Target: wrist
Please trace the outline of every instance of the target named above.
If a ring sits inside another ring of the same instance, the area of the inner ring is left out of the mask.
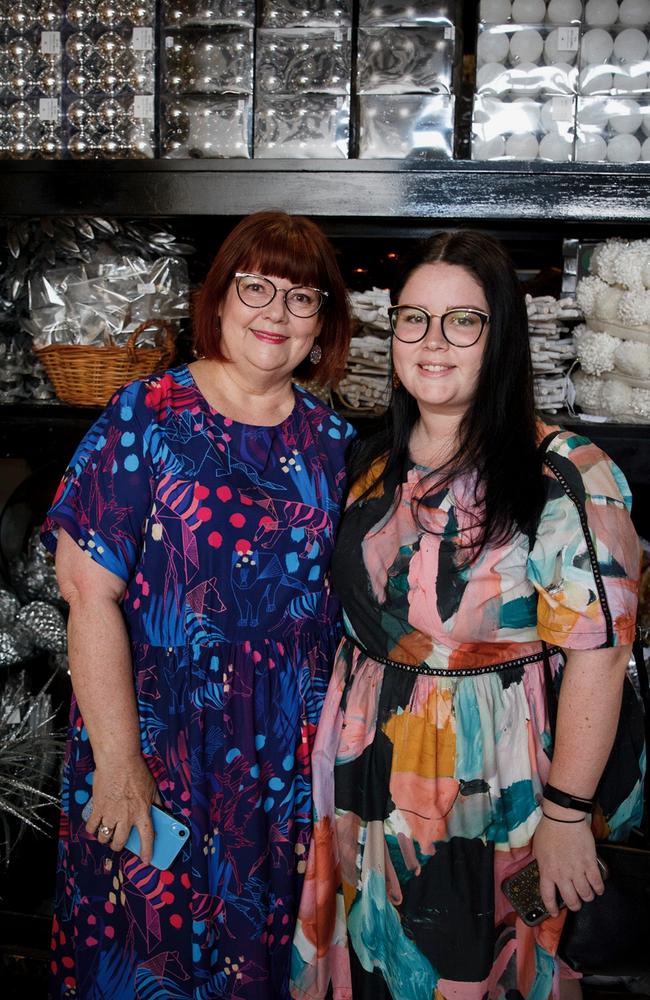
[[[593,799],[578,795],[547,782],[543,790],[544,801],[562,809],[567,812],[576,812],[584,814],[592,814],[594,807],[594,803]]]
[[[541,810],[544,818],[555,824],[577,825],[586,822],[589,815],[581,811],[564,809],[555,807],[554,805],[543,800],[541,804]]]

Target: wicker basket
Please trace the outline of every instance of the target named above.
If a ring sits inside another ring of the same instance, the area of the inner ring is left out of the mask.
[[[131,335],[125,347],[97,347],[65,344],[48,346],[35,351],[37,357],[41,360],[58,398],[63,402],[77,406],[104,406],[118,388],[128,382],[169,366],[175,354],[174,332],[172,325],[161,319],[151,319],[140,324]],[[154,348],[137,346],[137,340],[144,330],[160,329],[165,334],[162,346]]]

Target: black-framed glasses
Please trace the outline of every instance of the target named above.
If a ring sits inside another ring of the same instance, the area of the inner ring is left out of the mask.
[[[480,310],[469,308],[455,308],[440,314],[433,314],[419,306],[397,305],[387,308],[393,335],[404,343],[416,343],[423,339],[428,332],[432,318],[440,318],[442,335],[449,344],[459,347],[469,347],[476,343],[481,336],[486,325],[490,320],[490,315]]]
[[[326,291],[310,286],[294,286],[285,290],[279,290],[270,279],[256,274],[240,272],[235,273],[237,295],[243,303],[252,308],[260,308],[269,305],[273,300],[278,292],[284,297],[284,302],[290,313],[297,317],[308,318],[313,316],[320,311],[328,295]]]

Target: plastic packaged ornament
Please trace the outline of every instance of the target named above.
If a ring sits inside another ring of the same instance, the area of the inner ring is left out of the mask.
[[[619,7],[618,18],[619,22],[625,26],[646,27],[650,24],[650,0],[622,0]]]
[[[632,65],[638,63],[646,59],[648,51],[648,39],[644,32],[637,28],[627,28],[617,34],[614,41],[613,52],[613,58],[622,65]]]
[[[618,134],[609,139],[607,146],[607,159],[613,162],[626,163],[632,163],[639,160],[641,156],[641,144],[639,140],[635,135],[629,134]]]
[[[511,12],[511,17],[513,22],[519,24],[541,24],[544,20],[546,12],[546,5],[545,0],[513,0]]]
[[[616,23],[618,18],[618,5],[617,0],[588,0],[585,6],[585,23],[589,26],[610,26]]]
[[[67,4],[66,11],[66,18],[68,22],[78,29],[84,29],[90,26],[95,20],[95,5],[89,0],[72,0]]]
[[[581,0],[550,0],[546,14],[546,19],[549,23],[556,24],[566,25],[580,20],[582,15],[582,4]]]
[[[485,63],[505,63],[510,51],[510,42],[507,34],[503,33],[487,30],[479,33],[477,40],[477,65],[479,66]]]
[[[612,129],[615,133],[630,134],[635,132],[641,127],[642,117],[641,108],[638,102],[634,100],[625,98],[626,99],[614,99],[607,104],[609,123]]]
[[[514,133],[507,137],[505,143],[505,155],[516,159],[529,160],[537,158],[539,150],[539,145],[536,136],[532,133]]]
[[[540,139],[539,146],[539,158],[549,160],[555,162],[566,162],[573,160],[573,144],[571,140],[562,135],[553,132],[549,132]]]
[[[553,64],[561,62],[570,64],[574,62],[577,56],[577,49],[570,49],[566,48],[566,31],[555,27],[548,35],[544,42],[544,59],[547,64]]]
[[[576,139],[575,152],[577,162],[600,162],[605,160],[607,155],[607,142],[601,135],[597,134],[580,136]]]
[[[540,58],[544,50],[545,44],[541,34],[536,29],[526,29],[514,32],[510,41],[509,48],[511,62],[515,65],[520,62],[531,62],[536,63]]]
[[[505,24],[510,20],[512,8],[511,0],[481,0],[479,8],[479,20],[484,23],[489,24]]]
[[[580,50],[581,61],[583,65],[595,65],[608,62],[614,48],[614,40],[611,34],[607,31],[601,28],[594,28],[584,34],[582,38]]]

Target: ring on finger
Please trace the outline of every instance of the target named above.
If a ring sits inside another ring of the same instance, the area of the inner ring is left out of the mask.
[[[105,837],[111,836],[114,830],[105,825],[101,825],[98,829],[98,833]]]

